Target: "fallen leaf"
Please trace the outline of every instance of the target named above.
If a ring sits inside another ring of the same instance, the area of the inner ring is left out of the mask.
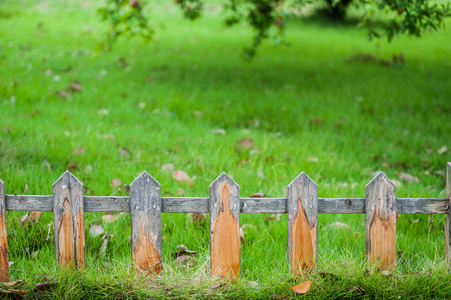
[[[76,155],[83,154],[85,152],[85,148],[83,147],[78,147],[74,149],[72,153],[72,155]]]
[[[263,198],[267,196],[262,192],[260,191],[261,192],[253,193],[255,194],[248,196],[251,198]]]
[[[240,226],[239,233],[240,237],[240,241],[243,243],[245,239],[245,234],[247,233],[243,230],[242,226]]]
[[[174,169],[174,164],[172,163],[168,164],[166,164],[161,166],[161,170],[165,172],[172,172]]]
[[[42,211],[33,211],[31,215],[30,214],[30,218],[33,222],[37,222],[42,215]]]
[[[108,223],[112,223],[118,220],[119,218],[119,216],[117,215],[107,214],[102,216],[102,220]]]
[[[46,240],[47,242],[50,241],[51,237],[50,238],[51,227],[52,223],[48,223],[50,224],[47,224],[47,228],[48,230]]]
[[[400,179],[406,182],[417,182],[418,184],[419,180],[418,178],[406,173],[401,173],[399,176]]]
[[[60,90],[62,91],[58,91],[58,93],[57,93],[59,97],[63,99],[67,99],[68,95],[67,91],[65,90]]]
[[[2,284],[7,286],[12,287],[18,284],[23,282],[25,280],[16,280],[18,281],[6,282],[7,283],[3,282]]]
[[[307,161],[312,162],[317,162],[320,160],[316,157],[311,156],[307,158]]]
[[[215,133],[219,135],[225,135],[226,133],[226,131],[224,129],[220,128],[221,129],[217,129]]]
[[[300,294],[304,294],[308,292],[310,288],[311,284],[311,280],[309,280],[307,281],[292,287],[290,289],[295,292]]]
[[[172,257],[175,258],[182,256],[196,256],[199,254],[195,251],[188,250],[188,249],[185,245],[181,244],[176,247],[177,248],[177,252],[171,254]]]
[[[94,237],[98,236],[102,234],[104,234],[105,231],[102,225],[96,224],[92,225],[91,224],[89,232],[92,237]]]
[[[340,222],[335,222],[330,224],[326,227],[328,228],[341,229],[350,229],[350,226],[348,224]]]
[[[177,195],[180,196],[184,196],[185,195],[185,191],[181,188],[178,188],[177,191]]]
[[[184,171],[180,170],[176,170],[171,176],[179,182],[187,182],[190,178]]]
[[[121,179],[119,178],[114,178],[111,182],[110,184],[113,189],[114,189],[120,186],[121,184]]]
[[[9,261],[8,266],[9,264],[9,267],[15,263],[13,261]]]
[[[267,225],[270,222],[276,221],[280,221],[281,214],[273,214],[269,216],[264,219],[264,221]]]
[[[131,152],[128,148],[122,147],[119,148],[119,152],[122,158],[123,157],[127,157],[125,158],[131,157]]]
[[[113,237],[113,235],[109,235],[108,232],[105,232],[104,236],[101,238],[103,241],[103,242],[100,248],[98,253],[95,258],[97,259],[99,256],[102,257],[105,255],[106,248],[108,243],[109,239]]]
[[[23,228],[25,223],[27,222],[30,216],[28,212],[22,217],[22,218],[20,222],[21,229],[22,228]]]
[[[437,152],[439,152],[437,153],[441,155],[444,154],[446,151],[447,153],[447,147],[446,146],[442,146]]]
[[[73,81],[69,87],[70,90],[76,92],[80,92],[82,91],[82,87],[81,84],[77,81]]]
[[[79,170],[79,167],[77,165],[73,164],[69,164],[67,168],[70,172],[74,172]]]
[[[39,251],[34,251],[31,256],[34,261],[38,260],[37,259],[37,255]]]
[[[7,289],[5,290],[15,294],[25,295],[28,291],[26,290],[21,290],[11,289]]]
[[[245,139],[241,139],[238,143],[237,142],[238,146],[248,149],[252,147],[253,143],[253,139],[247,138]]]
[[[99,115],[108,115],[109,114],[109,110],[107,109],[99,109],[98,112]]]
[[[53,71],[49,69],[45,71],[45,76],[51,76],[53,72],[51,72]]]
[[[204,213],[194,213],[190,214],[191,219],[193,223],[205,223],[206,221],[206,214]]]
[[[59,284],[59,282],[45,282],[43,283],[39,283],[35,285],[34,289],[36,290],[45,291],[49,291],[53,289],[53,288]]]
[[[174,262],[175,265],[181,267],[186,267],[195,266],[197,262],[196,258],[193,257],[188,255],[183,255],[178,257],[177,257]]]

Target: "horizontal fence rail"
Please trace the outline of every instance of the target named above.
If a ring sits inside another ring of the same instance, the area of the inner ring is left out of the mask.
[[[258,198],[240,197],[240,187],[233,179],[223,172],[209,187],[209,197],[161,197],[160,183],[145,171],[130,184],[130,197],[116,196],[83,196],[83,183],[67,171],[53,184],[53,195],[5,195],[4,182],[0,180],[0,281],[8,282],[9,264],[6,219],[6,211],[53,211],[56,259],[62,268],[85,269],[84,212],[130,212],[132,257],[136,268],[149,274],[159,274],[162,269],[162,238],[161,213],[210,213],[210,242],[211,274],[234,282],[240,277],[240,213],[272,213],[287,214],[288,239],[287,244],[287,256],[292,274],[297,275],[303,272],[309,272],[316,268],[318,237],[318,214],[366,214],[365,228],[366,252],[370,266],[382,270],[394,270],[396,266],[396,224],[397,214],[446,214],[445,237],[445,261],[451,264],[451,212],[450,208],[451,194],[451,163],[447,163],[446,176],[446,198],[396,198],[396,185],[382,173],[378,173],[367,185],[365,198],[318,198],[318,185],[303,172],[287,186],[287,198]]]
[[[448,199],[444,198],[396,198],[396,212],[400,214],[447,214],[449,205]],[[161,201],[162,213],[209,213],[209,197],[161,197]],[[318,214],[365,214],[365,198],[318,198]],[[38,196],[34,195],[6,195],[6,211],[53,211],[53,195],[48,195]],[[130,197],[126,196],[83,196],[84,212],[130,212]],[[278,213],[283,214],[287,213],[287,198],[252,198],[246,197],[240,199],[240,213]]]

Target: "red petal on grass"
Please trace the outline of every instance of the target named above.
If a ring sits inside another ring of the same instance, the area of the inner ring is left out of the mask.
[[[309,291],[311,284],[311,280],[309,280],[307,281],[292,287],[290,289],[297,293],[302,294],[307,293]]]

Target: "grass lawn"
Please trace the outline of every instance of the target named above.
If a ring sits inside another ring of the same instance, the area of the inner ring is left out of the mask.
[[[0,164],[0,177],[5,183],[6,194],[52,194],[52,183],[68,168],[85,184],[85,195],[127,195],[127,186],[145,169],[160,182],[162,196],[208,196],[208,185],[224,170],[239,184],[242,197],[261,192],[270,197],[286,197],[286,186],[303,170],[319,185],[319,197],[365,197],[365,186],[379,169],[397,183],[397,197],[445,197],[445,166],[451,159],[451,35],[449,29],[425,33],[421,39],[399,38],[390,44],[385,40],[365,41],[365,31],[352,24],[332,24],[312,18],[290,21],[285,36],[290,46],[277,48],[266,42],[260,49],[257,57],[250,63],[241,59],[241,49],[251,43],[251,32],[246,26],[224,29],[218,5],[208,3],[204,16],[195,22],[186,21],[172,1],[156,3],[149,12],[157,34],[153,42],[145,44],[138,40],[121,40],[111,52],[94,56],[93,52],[107,28],[96,15],[97,1],[24,0],[20,2],[5,0],[0,3]],[[160,278],[136,277],[131,262],[129,214],[118,214],[118,220],[110,223],[102,219],[103,213],[85,213],[87,271],[80,274],[60,273],[55,262],[53,230],[47,240],[48,225],[53,221],[52,213],[44,213],[38,221],[19,224],[25,212],[7,212],[11,280],[26,279],[22,288],[29,289],[38,282],[60,281],[52,293],[31,291],[24,297],[61,298],[207,298],[331,298],[451,298],[450,276],[444,263],[444,216],[420,215],[402,215],[397,222],[398,266],[393,277],[367,276],[365,257],[364,215],[319,215],[319,273],[313,275],[312,289],[302,297],[288,289],[299,282],[288,276],[286,215],[275,221],[267,215],[241,214],[241,224],[248,224],[241,250],[241,281],[237,285],[223,286],[209,277],[209,222],[194,223],[186,214],[163,214],[163,274]],[[177,267],[171,255],[181,243],[199,253],[195,267]],[[93,225],[101,225],[110,236],[104,252],[102,235],[92,237],[90,231]],[[180,183],[173,178],[170,164],[190,175],[190,183]],[[335,222],[347,223],[350,229],[337,229],[328,225]],[[403,53],[406,63],[393,62],[392,57]],[[416,177],[418,181],[401,180],[403,172]],[[241,139],[250,139],[245,146],[240,144]],[[120,178],[120,188],[111,182]]]

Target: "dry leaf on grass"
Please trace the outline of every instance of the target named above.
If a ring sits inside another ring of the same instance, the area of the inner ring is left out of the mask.
[[[119,178],[114,178],[111,182],[110,184],[113,189],[118,188],[121,184],[121,179]]]
[[[308,292],[310,288],[311,284],[311,280],[309,280],[307,281],[292,287],[290,289],[297,293],[302,294],[304,294]]]
[[[348,224],[340,222],[335,222],[330,224],[326,227],[328,228],[341,229],[350,229],[350,226]]]
[[[419,179],[418,178],[406,173],[401,173],[399,176],[400,179],[406,182],[414,182],[418,183],[419,181]]]
[[[193,257],[188,255],[184,255],[177,257],[174,263],[176,266],[183,267],[195,266],[197,262],[196,258]]]
[[[244,148],[249,149],[252,147],[253,143],[253,139],[247,138],[246,139],[242,139],[236,144],[239,146]]]
[[[280,221],[281,214],[273,214],[269,216],[264,219],[264,221],[267,225],[269,222]]]
[[[51,237],[50,238],[51,227],[52,223],[48,223],[50,224],[47,224],[47,231],[48,229],[46,240],[47,242],[50,241]]]
[[[31,215],[30,214],[30,219],[34,222],[38,221],[39,219],[42,215],[42,211],[33,211]]]
[[[129,149],[124,147],[121,147],[120,146],[119,151],[121,158],[130,158],[131,156],[132,155],[130,150]]]
[[[82,90],[82,88],[81,84],[77,81],[73,81],[69,87],[69,90],[76,92],[81,92]]]
[[[172,163],[168,164],[165,164],[161,166],[161,170],[164,172],[173,172],[174,170],[174,164]]]
[[[255,194],[248,196],[251,198],[263,198],[267,196],[262,192],[260,191],[261,192],[253,193]]]
[[[91,225],[90,228],[89,232],[92,237],[93,237],[100,236],[98,235],[104,234],[105,230],[104,229],[101,225],[95,224],[93,225]]]
[[[176,170],[171,176],[179,182],[189,182],[187,181],[191,178],[187,175],[187,173],[181,170]]]
[[[184,245],[182,244],[177,246],[177,252],[171,254],[173,255],[170,255],[174,258],[180,257],[183,256],[197,256],[198,253],[195,251],[188,250],[188,248]]]
[[[49,291],[51,290],[59,284],[59,282],[45,282],[43,283],[39,283],[35,285],[34,289],[40,291]]]
[[[85,148],[83,147],[77,147],[77,148],[73,150],[72,155],[84,154],[83,153],[85,152]]]
[[[312,162],[317,162],[320,160],[316,157],[311,156],[307,158],[307,161]]]
[[[186,216],[192,219],[190,220],[194,223],[205,223],[206,221],[206,214],[204,213],[190,213]]]
[[[442,146],[439,150],[438,148],[438,154],[442,155],[443,154],[447,151],[447,147],[446,146]]]
[[[106,214],[108,215],[102,215],[102,220],[108,223],[112,223],[118,220],[119,219],[119,215]]]
[[[7,283],[3,282],[2,284],[7,286],[12,287],[23,282],[25,280],[16,280],[18,281],[6,282]]]
[[[29,291],[25,290],[21,290],[11,289],[7,289],[5,290],[11,293],[17,294],[24,295]]]

